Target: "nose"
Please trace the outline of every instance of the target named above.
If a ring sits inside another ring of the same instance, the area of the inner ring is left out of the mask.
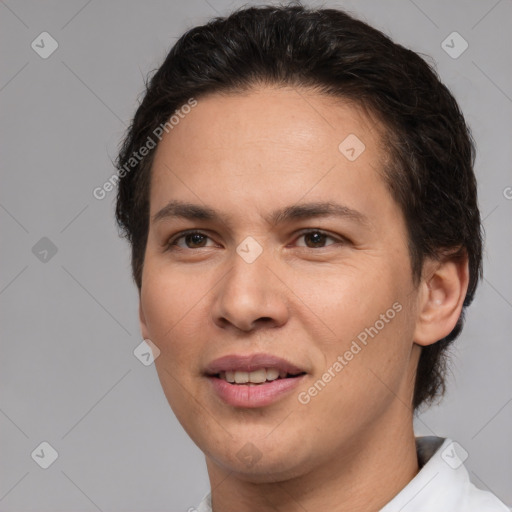
[[[250,264],[235,253],[232,259],[232,266],[214,290],[214,299],[212,311],[213,319],[216,325],[225,329],[230,327],[247,332],[261,328],[279,327],[285,324],[288,318],[289,310],[286,298],[286,287],[278,277],[277,272],[269,267],[269,259],[262,255]]]

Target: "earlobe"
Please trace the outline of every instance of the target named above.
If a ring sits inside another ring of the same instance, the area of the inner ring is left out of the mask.
[[[419,345],[426,346],[434,343],[446,337],[454,328],[460,316],[469,281],[468,259],[465,257],[458,260],[434,261],[430,260],[425,263],[423,277],[420,286],[418,298],[418,311],[414,336],[414,342]]]

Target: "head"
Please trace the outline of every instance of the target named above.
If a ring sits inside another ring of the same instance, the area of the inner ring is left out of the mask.
[[[161,67],[154,73],[124,141],[117,163],[120,177],[116,212],[118,223],[131,244],[133,277],[139,290],[142,332],[162,350],[156,364],[166,396],[185,429],[203,450],[227,465],[233,454],[219,455],[212,446],[230,439],[261,438],[283,416],[282,405],[297,419],[286,438],[292,444],[300,437],[300,426],[319,430],[333,410],[350,414],[343,434],[331,432],[345,443],[396,406],[397,396],[414,411],[444,395],[447,348],[461,332],[465,308],[471,303],[481,274],[482,237],[474,172],[474,144],[460,109],[431,66],[413,52],[391,41],[387,36],[339,10],[316,10],[296,6],[247,8],[188,31],[174,45]],[[210,396],[205,369],[213,359],[230,353],[270,352],[293,360],[305,374],[297,391],[307,404],[287,399],[263,409],[244,409],[225,405]],[[261,446],[291,448],[276,434]],[[308,392],[326,371],[332,376],[323,388]],[[353,354],[340,371],[332,366],[347,350]],[[335,216],[324,203],[342,205],[343,214]],[[256,256],[250,263],[242,257],[244,250]],[[185,230],[201,232],[180,238]]]

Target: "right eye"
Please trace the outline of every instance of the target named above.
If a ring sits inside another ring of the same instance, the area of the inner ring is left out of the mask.
[[[166,246],[166,250],[174,250],[176,247],[180,249],[195,249],[199,248],[206,247],[205,242],[210,238],[206,235],[198,231],[187,231],[179,234],[169,240]],[[185,246],[179,244],[178,241],[182,240],[183,239]]]

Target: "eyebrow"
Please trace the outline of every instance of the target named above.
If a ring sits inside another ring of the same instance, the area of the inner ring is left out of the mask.
[[[268,224],[272,225],[283,224],[290,221],[307,219],[311,218],[332,216],[350,219],[360,224],[370,226],[369,220],[363,213],[343,205],[332,202],[310,202],[289,206],[276,210],[264,219]],[[172,200],[156,213],[152,218],[152,222],[155,223],[172,218],[180,218],[190,220],[198,220],[222,222],[231,227],[230,219],[214,209],[206,206],[176,200]]]

